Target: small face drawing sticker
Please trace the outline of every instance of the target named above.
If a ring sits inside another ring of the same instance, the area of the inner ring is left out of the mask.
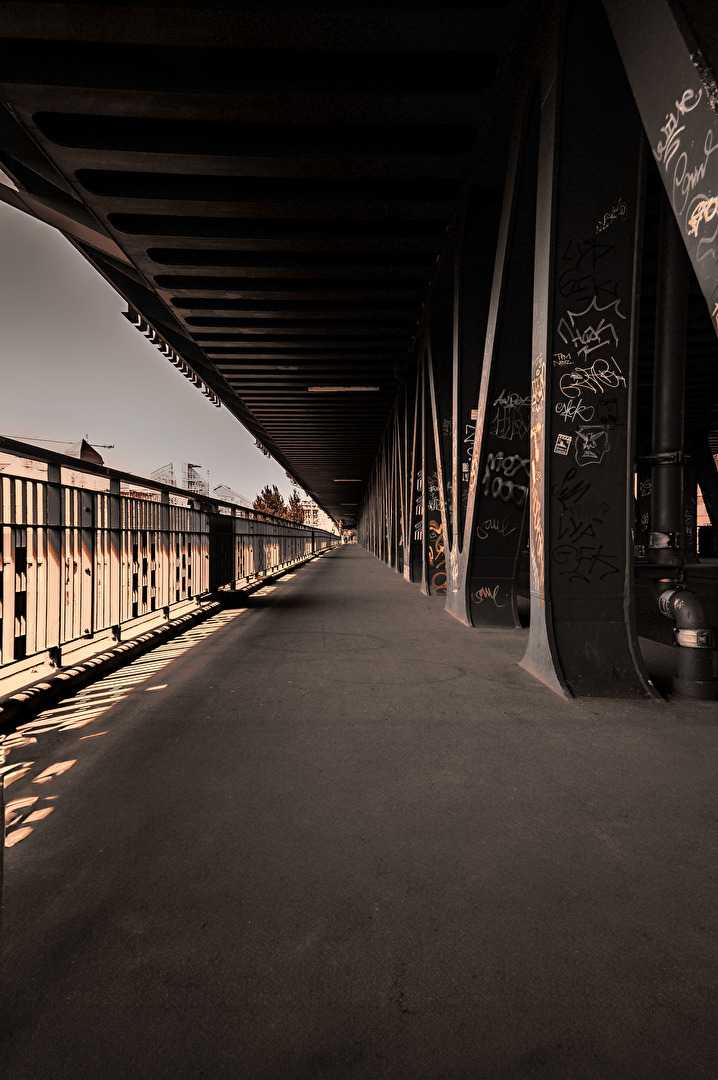
[[[575,456],[577,464],[581,467],[592,464],[599,464],[610,448],[608,440],[608,433],[604,427],[596,428],[580,427],[576,435]]]

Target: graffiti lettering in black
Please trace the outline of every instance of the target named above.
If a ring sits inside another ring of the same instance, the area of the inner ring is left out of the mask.
[[[559,540],[576,544],[585,538],[596,539],[595,525],[603,525],[603,518],[595,516],[587,517],[570,513],[562,513],[559,522]]]
[[[591,489],[592,485],[579,477],[577,468],[571,467],[566,473],[562,480],[552,487],[552,493],[560,502],[564,510],[575,506],[582,501]]]
[[[521,507],[526,499],[528,487],[530,459],[515,455],[505,456],[502,451],[497,454],[489,453],[482,482],[484,497],[489,496],[507,503],[512,502]]]
[[[607,430],[615,428],[618,422],[618,398],[612,394],[604,394],[600,400],[596,416],[596,421]]]
[[[559,274],[558,287],[560,295],[578,300],[601,296],[616,299],[617,294],[615,280],[604,275],[599,263],[613,249],[612,245],[601,243],[593,239],[569,243],[563,255],[563,261],[570,265]]]
[[[620,571],[620,563],[619,556],[604,551],[603,545],[599,543],[590,545],[576,544],[565,544],[557,547],[554,553],[554,561],[563,568],[558,572],[560,576],[568,577],[569,581],[579,580],[589,585],[595,580],[603,581],[607,577]]]

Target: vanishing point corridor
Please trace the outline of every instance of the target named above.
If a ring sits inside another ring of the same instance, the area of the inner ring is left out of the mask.
[[[404,1080],[644,1080],[714,1077],[718,1036],[716,1012],[715,726],[711,701],[565,701],[520,669],[526,630],[471,632],[442,611],[443,598],[426,597],[361,548],[347,545],[327,553],[189,632],[39,717],[15,738],[4,768],[10,817],[5,865],[0,1074],[4,1080],[140,1080],[197,1077],[234,1080]]]

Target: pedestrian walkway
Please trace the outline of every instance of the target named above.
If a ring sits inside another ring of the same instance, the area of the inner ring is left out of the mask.
[[[718,1076],[716,885],[716,754],[718,739],[715,703],[564,701],[519,668],[527,633],[469,631],[364,550],[349,546],[337,549],[198,628],[188,648],[142,659],[29,730],[7,759],[7,800],[25,832],[5,855],[0,1077],[4,1080],[371,1080],[688,1080]]]

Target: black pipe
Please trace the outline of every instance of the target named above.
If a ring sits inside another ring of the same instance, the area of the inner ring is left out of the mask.
[[[711,700],[718,696],[713,671],[714,634],[700,598],[685,587],[685,549],[683,525],[683,499],[685,456],[685,434],[684,430],[686,346],[690,264],[677,223],[667,200],[661,201],[658,266],[656,330],[654,361],[653,418],[651,468],[651,524],[648,558],[656,569],[653,587],[661,612],[674,621],[674,639],[679,648],[677,673],[673,680],[673,691],[680,696]]]
[[[673,679],[673,690],[678,696],[714,701],[718,696],[718,683],[713,676],[713,651],[716,646],[716,634],[710,626],[702,600],[697,595],[680,584],[667,580],[658,580],[653,583],[654,592],[657,596],[661,613],[675,621],[674,637],[678,650],[677,672]]]
[[[649,561],[664,567],[680,567],[679,581],[683,579],[683,567],[685,560],[683,538],[683,485],[686,342],[690,263],[672,210],[665,198],[661,201],[658,265],[656,328],[653,381],[653,409],[651,475],[651,532],[649,540]]]

